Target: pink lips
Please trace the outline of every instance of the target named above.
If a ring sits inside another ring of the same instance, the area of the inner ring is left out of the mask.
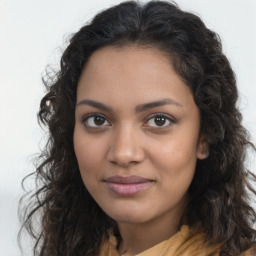
[[[105,181],[110,190],[116,194],[122,196],[131,196],[135,195],[140,192],[145,190],[146,189],[150,186],[151,186],[154,181],[140,177],[141,176],[131,176],[127,177],[119,176],[114,176],[107,178]]]

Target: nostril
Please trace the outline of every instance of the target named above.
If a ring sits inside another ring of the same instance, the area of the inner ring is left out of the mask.
[[[113,147],[108,151],[107,156],[108,161],[112,163],[113,164],[125,167],[129,166],[130,164],[134,164],[139,163],[143,161],[145,157],[145,154],[143,149],[139,147],[131,147],[121,148]]]

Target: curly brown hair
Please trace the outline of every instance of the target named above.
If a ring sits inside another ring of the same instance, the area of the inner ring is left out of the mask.
[[[256,176],[245,168],[246,153],[249,146],[256,150],[249,140],[247,130],[241,125],[242,117],[237,106],[238,94],[235,77],[229,62],[223,53],[219,36],[205,26],[201,19],[194,14],[182,11],[176,4],[160,1],[152,1],[145,4],[129,1],[110,8],[100,13],[90,22],[73,35],[67,48],[62,55],[60,71],[52,75],[48,73],[43,79],[47,92],[41,101],[39,115],[39,121],[49,129],[48,141],[38,160],[35,173],[37,188],[30,196],[26,208],[21,211],[23,225],[35,239],[34,254],[42,256],[96,255],[104,236],[110,227],[117,225],[99,207],[85,188],[81,178],[73,146],[73,136],[75,117],[76,93],[78,81],[83,67],[93,52],[105,46],[112,45],[121,46],[134,44],[142,46],[152,46],[170,56],[175,70],[191,90],[201,115],[201,133],[205,134],[210,148],[209,158],[197,162],[195,175],[189,190],[190,200],[182,220],[192,228],[200,221],[203,231],[206,235],[207,243],[214,245],[221,244],[220,255],[238,255],[254,245],[256,238],[256,232],[252,227],[256,214],[250,203],[250,194],[256,194],[249,180],[256,180]],[[42,230],[36,232],[33,219],[39,213]]]

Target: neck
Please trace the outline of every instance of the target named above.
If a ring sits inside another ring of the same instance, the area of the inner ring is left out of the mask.
[[[167,212],[166,214],[160,216],[160,218],[157,218],[144,223],[118,223],[118,228],[122,239],[119,246],[118,250],[120,255],[124,254],[125,251],[125,256],[130,256],[138,254],[148,249],[161,242],[166,240],[175,234],[179,230],[180,224],[180,218],[181,214]]]

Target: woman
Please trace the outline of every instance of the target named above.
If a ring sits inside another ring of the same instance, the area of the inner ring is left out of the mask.
[[[249,178],[255,180],[255,175],[246,170],[244,163],[247,146],[254,146],[249,142],[246,130],[241,124],[242,117],[236,106],[238,96],[234,74],[227,59],[223,54],[218,36],[207,28],[197,16],[180,10],[175,4],[158,1],[149,2],[143,6],[133,1],[123,3],[100,13],[88,24],[73,36],[61,59],[61,70],[53,77],[45,81],[48,92],[40,103],[39,120],[49,128],[50,136],[37,168],[36,176],[40,185],[24,217],[24,225],[36,239],[34,255],[173,255],[177,256],[194,255],[256,255],[255,242],[256,231],[251,227],[256,214],[250,205],[248,191],[255,193],[249,182]],[[42,231],[37,235],[33,230],[32,220],[37,212],[41,213]]]

